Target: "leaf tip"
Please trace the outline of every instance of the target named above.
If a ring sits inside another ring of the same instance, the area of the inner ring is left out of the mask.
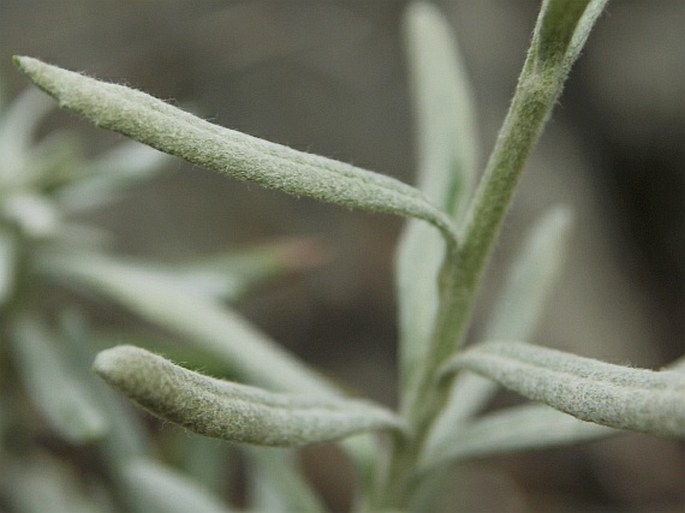
[[[91,369],[98,375],[108,381],[116,380],[123,370],[129,368],[131,364],[140,354],[141,350],[133,346],[127,345],[119,345],[99,352],[96,356]]]

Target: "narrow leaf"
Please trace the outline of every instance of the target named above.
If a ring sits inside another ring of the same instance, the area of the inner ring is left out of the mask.
[[[353,434],[378,429],[398,429],[401,423],[391,412],[363,401],[318,397],[314,395],[289,395],[272,393],[262,389],[215,379],[184,369],[148,351],[130,346],[119,346],[99,353],[93,369],[111,385],[157,416],[178,424],[196,433],[235,442],[269,446],[292,447],[340,439]]]
[[[84,490],[83,484],[75,474],[72,469],[63,462],[46,456],[28,458],[24,457],[21,461],[13,461],[7,458],[3,462],[3,491],[11,505],[11,512],[22,513],[113,513],[109,504],[101,504],[102,501],[88,495]]]
[[[548,211],[532,228],[524,244],[513,262],[493,309],[493,316],[488,320],[486,330],[482,338],[488,340],[512,339],[517,340],[531,340],[548,303],[553,288],[558,281],[568,244],[573,215],[567,208],[558,207]]]
[[[426,2],[414,2],[406,11],[404,27],[416,123],[416,145],[418,161],[418,186],[431,200],[458,220],[472,191],[476,164],[477,145],[474,139],[476,134],[470,86],[451,28],[438,9]],[[412,388],[417,368],[424,362],[438,307],[438,271],[445,257],[445,246],[443,240],[425,224],[413,220],[408,222],[399,247],[396,273],[397,281],[400,330],[401,372],[403,390]]]
[[[223,504],[221,500],[203,487],[186,476],[165,466],[143,458],[134,458],[124,465],[123,471],[124,481],[129,496],[128,501],[134,503],[141,512],[150,513],[228,513],[235,511]]]
[[[337,390],[325,380],[268,338],[236,313],[201,294],[194,293],[163,274],[147,268],[97,255],[75,254],[53,250],[42,256],[37,270],[48,273],[58,279],[76,281],[91,287],[148,320],[188,338],[188,342],[214,354],[244,381],[273,390],[299,392],[315,390],[319,393],[337,394]]]
[[[506,276],[502,289],[493,308],[493,314],[488,321],[484,338],[489,340],[508,338],[520,340],[532,338],[545,309],[552,289],[558,280],[567,246],[571,223],[571,214],[566,208],[558,207],[547,212],[531,229]],[[452,386],[449,399],[431,431],[428,447],[442,446],[454,437],[455,431],[483,408],[500,387],[497,382],[472,373],[460,373]]]
[[[150,450],[144,426],[129,404],[124,400],[100,379],[91,372],[92,361],[97,351],[93,346],[93,335],[84,316],[81,312],[69,309],[60,314],[60,340],[65,344],[61,352],[74,363],[71,367],[72,376],[80,381],[83,390],[87,390],[105,416],[108,428],[106,436],[98,442],[106,461],[115,472],[120,472],[122,461],[128,461],[131,457],[144,455]]]
[[[447,370],[467,369],[476,372],[499,382],[503,385],[534,400],[543,402],[580,419],[616,428],[671,437],[685,437],[685,376],[681,373],[667,370],[658,372],[649,370],[624,367],[520,342],[487,342],[468,349],[455,358]]]
[[[194,258],[190,261],[171,265],[170,269],[186,286],[222,301],[235,301],[253,287],[268,279],[277,277],[300,269],[319,265],[327,259],[327,252],[322,244],[310,238],[301,237],[282,240],[236,250],[226,251]]]
[[[455,427],[450,438],[443,439],[441,443],[430,448],[425,452],[421,466],[424,471],[434,470],[440,465],[516,451],[553,447],[591,440],[619,433],[619,431],[593,423],[583,421],[545,405],[533,404],[509,408],[486,415],[468,424]]]
[[[416,132],[418,160],[418,187],[435,203],[455,216],[464,208],[465,201],[472,191],[477,157],[476,129],[471,88],[456,39],[448,22],[436,7],[425,1],[410,3],[405,16],[404,30],[416,121]]]
[[[249,485],[250,506],[256,511],[262,511],[272,513],[324,513],[326,509],[321,500],[314,492],[301,471],[294,451],[287,451],[280,449],[250,447],[247,452],[249,459],[250,478]]]
[[[48,331],[37,319],[27,314],[22,314],[13,321],[11,338],[13,351],[23,380],[33,400],[53,429],[66,439],[74,443],[86,443],[104,437],[107,429],[107,421],[98,404],[90,394],[88,384],[78,379],[78,371],[71,370],[73,363],[65,359],[56,346],[57,342]]]
[[[57,203],[70,213],[78,213],[86,209],[102,207],[116,200],[127,188],[150,179],[161,170],[162,166],[169,159],[167,155],[151,148],[132,141],[128,141],[110,150],[96,159],[83,164],[81,171],[84,175],[55,191],[54,196]]]
[[[437,341],[438,365],[452,354],[463,340],[474,305],[481,278],[528,158],[558,98],[572,65],[607,0],[546,0],[537,21],[530,49],[507,115],[499,132],[481,180],[465,215],[463,236],[450,278],[447,295],[451,305],[439,327]],[[540,45],[549,45],[552,49],[540,51]]]
[[[540,12],[531,50],[535,58],[534,65],[540,70],[548,69],[552,67],[560,67],[562,74],[567,74],[569,69],[580,53],[594,24],[609,0],[545,0]]]
[[[30,168],[31,148],[35,134],[38,125],[52,108],[49,101],[42,95],[36,94],[36,90],[28,90],[20,95],[10,104],[8,108],[3,110],[0,119],[0,153],[3,157],[3,164],[0,170],[0,181],[5,187],[9,184],[25,183],[35,177],[26,175],[26,171]]]
[[[266,187],[299,196],[307,196],[338,205],[420,218],[435,225],[453,242],[455,238],[451,222],[441,211],[430,204],[418,190],[394,179],[326,158],[302,152],[212,124],[141,92],[124,86],[103,82],[47,64],[31,57],[15,57],[15,63],[38,86],[57,99],[61,107],[80,113],[98,126],[115,131],[162,151],[237,179],[254,182]]]

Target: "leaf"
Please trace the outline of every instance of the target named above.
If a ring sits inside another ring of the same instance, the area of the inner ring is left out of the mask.
[[[0,153],[3,159],[3,164],[0,170],[0,183],[4,186],[28,183],[34,176],[26,176],[26,170],[32,170],[31,161],[32,155],[31,148],[37,127],[52,108],[50,102],[42,95],[33,90],[28,90],[15,99],[8,108],[3,110],[0,119]]]
[[[482,177],[466,212],[459,251],[447,284],[447,295],[451,305],[439,328],[437,340],[440,355],[451,356],[464,338],[482,276],[527,161],[558,98],[571,66],[607,0],[545,0],[534,31],[533,41],[506,117],[499,132]]]
[[[552,289],[558,279],[566,249],[572,219],[569,211],[561,206],[550,210],[532,227],[507,274],[483,337],[489,340],[507,338],[523,340],[532,337],[547,304]],[[460,373],[452,386],[448,401],[432,429],[427,443],[427,447],[449,445],[461,426],[481,410],[493,396],[499,387],[498,382],[470,373]]]
[[[91,372],[92,361],[97,351],[92,347],[93,335],[82,312],[72,309],[67,309],[60,314],[60,339],[64,344],[61,353],[69,358],[74,364],[71,369],[72,376],[80,381],[83,390],[87,390],[105,416],[108,430],[105,437],[98,444],[105,461],[115,473],[119,473],[122,462],[127,461],[133,456],[140,456],[149,452],[149,443],[147,439],[145,427],[126,402],[100,379]]]
[[[26,312],[17,316],[12,323],[11,339],[13,352],[23,380],[37,408],[41,411],[52,428],[67,440],[73,443],[88,443],[102,438],[106,434],[108,427],[107,421],[99,405],[91,395],[87,382],[78,379],[78,371],[71,369],[75,364],[65,359],[56,346],[57,342],[46,328],[34,317]]]
[[[3,462],[3,500],[5,494],[11,505],[10,511],[20,513],[113,513],[109,505],[101,504],[103,497],[84,493],[83,484],[74,473],[72,469],[63,462],[44,455],[38,457],[25,457],[20,461],[13,461],[7,458]]]
[[[314,492],[302,474],[294,451],[287,451],[280,449],[250,447],[247,452],[250,472],[249,490],[250,506],[256,511],[262,511],[272,513],[324,513],[326,509],[320,499]]]
[[[77,179],[55,191],[54,196],[56,202],[65,210],[71,214],[80,213],[84,210],[101,207],[111,203],[127,188],[150,179],[161,170],[161,166],[168,160],[168,156],[151,148],[132,141],[128,141],[110,150],[96,159],[83,164],[81,170],[84,174]]]
[[[520,342],[486,342],[464,351],[448,365],[447,372],[466,369],[479,373],[535,401],[540,401],[580,419],[611,427],[669,437],[685,438],[685,377],[682,373],[666,370],[658,372],[649,370],[624,367]]]
[[[428,2],[412,2],[407,9],[404,21],[404,30],[416,121],[416,132],[418,160],[418,186],[431,200],[457,218],[472,190],[477,162],[476,128],[474,118],[472,93],[466,70],[450,25],[437,8]]]
[[[99,353],[94,363],[94,370],[111,385],[160,418],[176,423],[196,433],[235,442],[278,447],[293,447],[335,440],[357,433],[379,429],[398,429],[402,426],[396,416],[387,410],[363,401],[317,397],[314,392],[309,395],[277,394],[258,388],[216,379],[184,369],[153,353],[131,346],[118,346]]]
[[[545,0],[540,12],[530,51],[534,57],[533,64],[537,69],[542,70],[554,67],[558,67],[564,75],[568,73],[569,69],[580,53],[594,24],[606,5],[608,0]]]
[[[545,448],[570,444],[599,438],[619,433],[614,429],[589,422],[585,422],[545,405],[534,404],[504,409],[487,415],[461,426],[455,426],[451,437],[444,437],[439,444],[426,449],[420,465],[423,472],[431,471],[444,464],[451,463],[516,451]]]
[[[274,278],[300,269],[321,264],[327,257],[327,251],[319,241],[304,237],[296,238],[291,238],[241,249],[221,252],[192,259],[192,261],[169,265],[169,270],[189,287],[216,299],[230,302],[236,300],[254,286],[270,278]]]
[[[124,466],[123,473],[126,490],[130,496],[127,501],[134,503],[141,512],[151,513],[227,513],[235,511],[223,504],[219,498],[214,496],[211,492],[181,473],[170,468],[145,458],[135,458],[128,461]]]
[[[416,142],[418,158],[418,186],[430,199],[458,220],[472,191],[476,164],[477,145],[474,139],[476,134],[470,87],[457,44],[449,25],[437,8],[426,2],[413,2],[407,9],[404,26],[416,122]],[[396,268],[400,327],[401,371],[403,391],[413,387],[414,374],[423,361],[432,334],[439,298],[437,287],[438,271],[445,257],[444,241],[432,230],[423,223],[409,220],[400,243]]]
[[[441,211],[429,203],[418,190],[394,179],[326,158],[302,152],[212,124],[139,91],[124,86],[103,82],[47,64],[31,57],[15,57],[15,64],[39,87],[57,99],[60,106],[83,115],[98,126],[115,131],[166,153],[180,157],[192,163],[230,176],[237,179],[254,182],[266,187],[298,196],[307,196],[338,205],[420,218],[436,226],[453,243],[456,239],[451,222]]]
[[[553,288],[558,281],[568,244],[572,219],[572,213],[565,207],[557,207],[550,210],[534,225],[511,266],[493,309],[493,314],[487,322],[487,328],[482,338],[486,340],[512,339],[517,340],[528,340],[532,338],[547,305]]]
[[[115,300],[142,317],[166,329],[171,330],[187,338],[188,342],[214,354],[219,358],[245,382],[280,391],[303,392],[315,390],[319,393],[338,394],[336,388],[273,342],[237,314],[217,302],[179,286],[177,281],[153,269],[111,259],[101,255],[65,252],[54,249],[40,256],[37,270],[59,279],[80,282]]]

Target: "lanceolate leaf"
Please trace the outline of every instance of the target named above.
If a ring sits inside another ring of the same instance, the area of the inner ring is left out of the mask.
[[[255,182],[266,187],[299,196],[308,196],[327,202],[350,207],[414,217],[430,222],[440,229],[452,243],[456,240],[450,220],[416,189],[389,177],[326,158],[302,152],[212,124],[139,91],[124,86],[103,82],[47,64],[31,57],[16,57],[15,62],[38,86],[57,99],[60,106],[83,115],[98,126],[115,131],[167,153],[238,179]]]
[[[493,309],[493,316],[488,320],[486,330],[482,338],[486,340],[531,340],[547,305],[551,291],[557,283],[566,252],[573,216],[567,208],[557,207],[548,211],[535,223],[510,268]]]
[[[418,186],[430,200],[449,213],[458,221],[473,188],[477,148],[470,87],[451,27],[436,7],[426,2],[416,2],[409,5],[405,17],[404,29],[415,116],[416,149],[418,162]],[[438,273],[445,257],[445,245],[437,233],[424,223],[412,220],[407,225],[400,244],[397,263],[397,282],[400,332],[401,374],[403,391],[413,388],[417,370],[425,360],[425,353],[429,348],[439,301]]]
[[[261,333],[236,313],[203,294],[193,293],[185,287],[179,287],[176,280],[155,270],[98,255],[62,253],[56,250],[46,253],[37,269],[61,279],[75,280],[113,299],[144,318],[187,338],[189,344],[194,344],[220,358],[241,380],[273,390],[292,392],[303,392],[315,390],[320,393],[338,394],[332,385]]]
[[[624,367],[520,342],[487,342],[468,349],[455,358],[449,366],[449,370],[466,369],[479,373],[534,400],[543,402],[580,419],[616,428],[671,437],[685,438],[685,377],[682,373],[666,370],[658,372],[649,370]]]
[[[426,1],[410,3],[405,16],[404,31],[407,50],[415,116],[418,164],[418,187],[435,203],[455,216],[465,207],[465,203],[472,191],[477,157],[476,129],[471,88],[452,28],[437,8]]]
[[[56,346],[57,341],[43,324],[30,314],[22,313],[13,321],[11,337],[12,348],[23,379],[31,397],[50,425],[61,436],[73,443],[87,443],[102,438],[108,430],[107,420],[99,405],[91,395],[87,381],[79,379],[79,371],[71,368],[77,364],[64,358]]]
[[[274,513],[324,513],[326,509],[321,500],[314,492],[302,473],[297,457],[296,451],[276,450],[270,448],[248,447],[246,453],[248,460],[249,481],[248,488],[250,500],[249,505],[253,510]]]
[[[93,369],[111,385],[157,416],[178,424],[196,433],[235,442],[269,446],[292,447],[340,439],[356,433],[380,429],[401,429],[401,423],[395,415],[385,409],[360,400],[337,399],[312,395],[294,395],[276,394],[257,388],[212,378],[182,368],[157,355],[133,346],[119,346],[98,353]]]
[[[581,51],[594,24],[604,8],[608,0],[545,0],[540,12],[537,28],[533,38],[530,51],[534,58],[531,63],[540,71],[554,67],[559,67],[561,73],[566,74]]]
[[[521,450],[537,449],[570,444],[612,435],[620,432],[611,428],[593,423],[583,421],[545,405],[532,404],[523,406],[509,408],[486,415],[466,425],[455,426],[451,437],[443,439],[440,444],[428,449],[423,458],[422,467],[423,471],[431,470],[443,464]]]
[[[235,511],[226,506],[208,490],[181,473],[145,458],[130,458],[122,468],[124,484],[129,495],[128,501],[134,504],[141,513],[185,513],[189,512],[198,513],[229,513]]]
[[[565,253],[572,219],[569,210],[559,206],[546,213],[533,227],[507,274],[483,336],[486,340],[507,339],[526,340],[531,339],[544,312],[551,291],[558,279]],[[450,438],[458,426],[480,411],[498,389],[498,383],[473,373],[461,373],[455,381],[449,400],[431,433],[432,442],[439,444],[443,437]]]

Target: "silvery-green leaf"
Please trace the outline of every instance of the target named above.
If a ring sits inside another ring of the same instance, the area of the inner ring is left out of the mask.
[[[190,261],[171,265],[169,270],[188,286],[196,290],[206,292],[208,296],[229,302],[237,299],[252,287],[269,278],[276,277],[303,268],[318,265],[326,259],[326,251],[321,244],[314,240],[302,237],[272,242],[237,250],[226,251],[194,258]]]
[[[571,213],[563,207],[557,207],[547,212],[531,229],[507,273],[493,309],[493,313],[487,323],[484,338],[488,340],[508,338],[519,340],[531,339],[546,306],[552,289],[558,280],[567,246],[571,223]],[[458,375],[452,387],[449,399],[433,428],[427,444],[428,448],[443,446],[452,438],[461,425],[481,410],[499,388],[498,382],[467,372]]]
[[[69,308],[60,314],[61,341],[65,344],[61,352],[74,362],[71,369],[72,376],[81,381],[83,389],[87,390],[99,407],[106,419],[108,427],[106,435],[99,443],[106,461],[117,473],[120,469],[122,461],[127,461],[134,456],[141,456],[149,452],[149,445],[144,427],[126,402],[100,379],[91,372],[91,365],[97,351],[93,346],[93,336],[83,313]]]
[[[57,190],[54,195],[56,201],[66,210],[71,213],[77,213],[83,210],[102,207],[117,199],[127,188],[150,179],[159,172],[168,159],[168,155],[136,142],[129,141],[119,145],[93,160],[87,162],[82,165],[84,175]]]
[[[133,502],[139,511],[149,513],[228,513],[234,511],[201,485],[179,472],[148,459],[142,458],[132,458],[124,465],[123,474],[129,502]]]
[[[540,401],[583,420],[616,428],[670,437],[685,438],[685,375],[671,370],[655,371],[620,366],[520,342],[486,342],[473,347],[461,353],[449,364],[447,371],[466,369],[483,375],[535,401]]]
[[[481,179],[465,214],[458,255],[449,276],[447,299],[452,303],[439,326],[436,350],[438,354],[437,365],[444,363],[443,357],[449,357],[463,340],[474,305],[480,281],[529,156],[560,94],[569,71],[596,20],[607,0],[544,0],[534,32],[532,42],[509,109],[498,135]]]
[[[394,179],[333,160],[299,151],[212,124],[139,91],[124,86],[103,82],[47,64],[31,57],[15,57],[15,63],[38,86],[56,98],[60,106],[83,115],[98,126],[115,131],[167,153],[180,157],[190,162],[242,180],[254,182],[266,187],[298,196],[307,196],[338,205],[419,218],[429,222],[439,228],[452,243],[456,240],[452,224],[445,214],[429,202],[418,190]]]
[[[683,356],[668,366],[668,369],[679,372],[684,373],[685,373],[685,356]]]
[[[235,448],[221,440],[194,434],[186,431],[176,431],[173,438],[169,442],[174,448],[175,462],[179,470],[192,480],[202,484],[216,494],[221,494],[225,489],[225,485],[233,479],[240,463],[238,460]]]
[[[14,461],[6,459],[2,462],[3,466],[3,491],[7,496],[12,507],[11,512],[21,513],[111,513],[110,505],[96,501],[95,497],[90,497],[84,492],[82,484],[74,474],[72,469],[63,462],[43,456],[38,458],[24,459],[20,461]]]
[[[49,101],[43,96],[32,90],[28,90],[14,100],[7,109],[3,110],[0,117],[0,153],[3,162],[0,168],[0,181],[5,187],[9,184],[25,183],[34,176],[26,176],[31,154],[30,150],[37,125],[52,108]]]
[[[531,64],[538,72],[543,72],[552,67],[559,67],[563,74],[567,74],[572,65],[578,57],[594,24],[606,5],[608,0],[545,0],[540,11],[536,28],[530,50],[533,57]]]
[[[589,422],[583,421],[545,405],[531,404],[497,411],[456,427],[453,431],[451,437],[445,437],[440,444],[430,448],[424,454],[421,466],[423,471],[433,470],[443,464],[516,451],[545,448],[570,444],[599,438],[619,433],[617,430]]]
[[[33,238],[42,238],[51,236],[56,233],[61,220],[61,215],[55,207],[55,205],[45,197],[28,191],[17,192],[6,198],[2,205],[2,210],[1,215],[16,224],[21,230],[26,235]]]
[[[118,346],[99,353],[94,363],[94,370],[112,386],[160,418],[176,423],[196,433],[234,442],[268,446],[293,447],[335,440],[357,433],[380,429],[401,429],[401,421],[389,411],[365,401],[317,396],[314,390],[309,395],[278,394],[254,387],[216,379],[182,368],[157,355],[133,346]]]
[[[418,187],[433,201],[457,218],[473,188],[477,156],[476,130],[471,88],[452,28],[439,10],[432,4],[425,1],[409,3],[404,21],[404,31],[413,97],[416,127],[416,148],[418,159]]]
[[[249,469],[249,503],[252,509],[271,513],[324,513],[326,509],[321,500],[314,492],[304,477],[299,467],[296,455],[293,451],[278,449],[252,447],[247,450]]]
[[[102,255],[72,254],[55,250],[43,254],[36,270],[48,273],[56,278],[84,284],[115,300],[142,317],[187,338],[188,342],[214,354],[219,358],[244,381],[273,390],[299,392],[310,392],[337,394],[337,390],[316,373],[269,339],[236,313],[203,295],[178,286],[177,282],[153,270],[108,258]]]
[[[74,363],[65,358],[57,346],[57,341],[46,328],[34,317],[28,314],[21,314],[15,317],[11,326],[11,339],[13,353],[20,371],[20,375],[35,404],[53,429],[66,439],[74,443],[85,443],[100,439],[106,434],[108,427],[106,418],[97,402],[91,394],[88,383],[78,379],[78,372],[72,369]]]
[[[404,29],[407,48],[416,124],[416,148],[418,160],[418,186],[431,200],[458,220],[472,191],[476,164],[475,124],[473,118],[471,94],[455,38],[447,21],[435,7],[426,2],[416,2],[409,5],[405,17]],[[438,271],[445,257],[444,241],[430,228],[416,221],[409,221],[401,240],[397,262],[397,281],[401,347],[401,373],[404,389],[412,388],[413,374],[424,359],[432,333],[438,302]]]
[[[531,340],[548,303],[552,290],[558,281],[568,245],[572,218],[571,212],[566,207],[555,207],[544,214],[532,228],[523,245],[517,254],[506,276],[493,308],[493,315],[488,319],[483,339],[488,340],[508,339],[513,340]]]

